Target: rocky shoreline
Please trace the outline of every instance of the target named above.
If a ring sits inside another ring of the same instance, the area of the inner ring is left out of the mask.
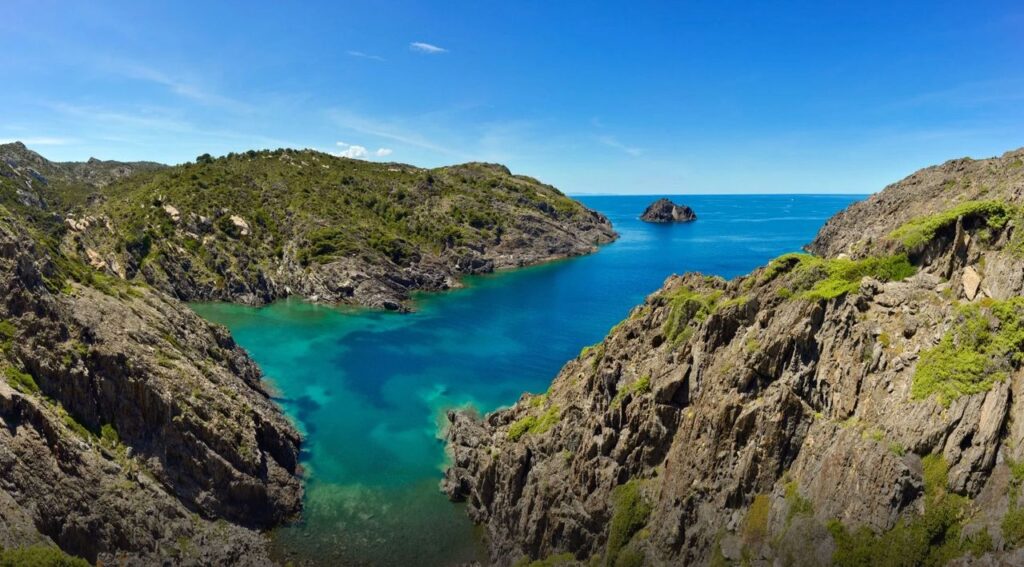
[[[668,565],[676,564],[831,565],[898,564],[1016,564],[1024,538],[1024,509],[1018,501],[1024,458],[1024,374],[1021,370],[1024,274],[1024,149],[986,160],[955,160],[917,173],[832,218],[808,247],[818,255],[786,255],[744,277],[728,281],[696,274],[672,277],[604,339],[567,364],[544,395],[525,394],[514,406],[481,418],[453,412],[447,441],[454,458],[441,488],[454,500],[467,502],[470,516],[486,530],[492,561],[499,566],[545,559],[549,564]]]

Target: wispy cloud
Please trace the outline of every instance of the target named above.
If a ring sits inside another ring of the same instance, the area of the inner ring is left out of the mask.
[[[409,46],[411,50],[431,54],[435,54],[446,53],[448,50],[444,48],[431,44],[423,42],[412,42]]]
[[[248,103],[210,91],[193,83],[171,75],[152,67],[132,62],[113,60],[106,60],[101,66],[103,70],[126,78],[148,82],[165,87],[171,92],[179,96],[207,106],[214,106],[242,113],[251,111],[255,108]]]
[[[387,60],[380,56],[366,53],[361,51],[353,50],[349,50],[345,53],[352,57],[368,59],[382,62]]]
[[[635,157],[640,156],[644,151],[640,148],[629,146],[621,142],[613,136],[608,135],[597,136],[597,140],[604,145],[624,152]]]
[[[379,157],[385,157],[390,156],[393,152],[393,150],[389,148],[380,148],[374,153]]]

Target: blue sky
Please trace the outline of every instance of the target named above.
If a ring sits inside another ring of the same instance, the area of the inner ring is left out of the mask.
[[[51,159],[145,159],[177,164],[206,152],[216,155],[253,148],[308,147],[365,158],[434,166],[473,160],[497,161],[574,193],[650,193],[871,192],[923,166],[962,156],[985,157],[1024,145],[1024,6],[1019,2],[617,2],[307,2],[65,2],[7,0],[0,9],[0,140],[20,139]]]

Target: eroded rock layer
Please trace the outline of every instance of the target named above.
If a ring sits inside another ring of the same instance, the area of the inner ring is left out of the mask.
[[[1012,564],[1024,539],[1024,505],[1017,496],[1024,479],[1024,305],[1024,149],[986,160],[956,160],[918,173],[834,217],[809,247],[818,255],[786,255],[744,277],[728,281],[696,274],[672,277],[602,341],[565,366],[544,395],[524,395],[515,406],[479,418],[453,412],[448,442],[454,458],[442,487],[454,500],[466,500],[471,517],[485,527],[493,560],[501,566],[523,560],[617,565],[664,564],[902,565],[960,563]]]

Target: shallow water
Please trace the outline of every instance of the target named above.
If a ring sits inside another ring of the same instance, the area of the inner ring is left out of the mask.
[[[194,304],[198,314],[227,326],[258,363],[280,394],[280,402],[306,436],[303,461],[308,476],[304,522],[275,531],[274,549],[281,558],[307,560],[319,565],[442,565],[484,558],[482,546],[462,507],[450,504],[437,488],[446,461],[440,434],[446,408],[470,405],[484,412],[513,403],[523,391],[543,392],[564,363],[595,342],[674,272],[697,271],[731,277],[745,273],[780,254],[801,249],[828,217],[861,197],[853,196],[692,196],[676,199],[695,209],[700,220],[689,224],[651,225],[636,219],[653,197],[584,197],[579,200],[609,216],[621,238],[592,255],[494,275],[467,278],[465,288],[446,293],[417,296],[416,313],[405,315],[366,310],[330,308],[289,299],[260,309],[227,304]]]

